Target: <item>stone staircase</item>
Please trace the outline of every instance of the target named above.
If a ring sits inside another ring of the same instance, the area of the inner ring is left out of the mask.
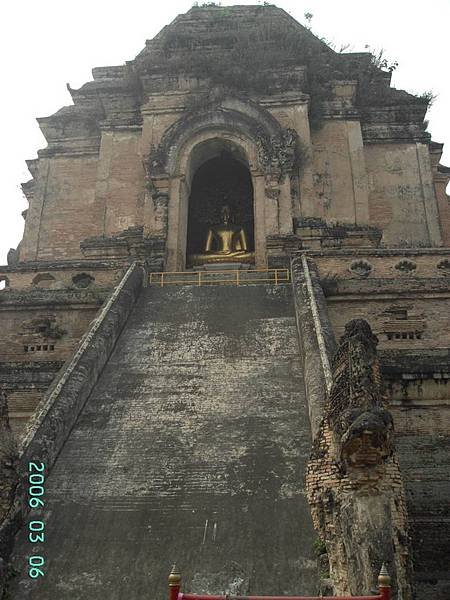
[[[291,286],[254,285],[237,287],[150,287],[143,289],[110,357],[47,478],[44,544],[34,549],[46,558],[44,578],[30,580],[26,563],[30,550],[26,527],[20,532],[14,551],[14,566],[18,573],[12,584],[11,597],[18,600],[124,600],[164,599],[167,595],[166,578],[174,561],[182,571],[185,592],[247,594],[309,594],[315,592],[316,571],[313,550],[314,534],[304,490],[304,469],[310,446],[310,433],[297,336]]]

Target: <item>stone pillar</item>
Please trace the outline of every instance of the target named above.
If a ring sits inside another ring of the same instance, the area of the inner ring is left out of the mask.
[[[95,202],[103,207],[102,214],[102,219],[101,230],[104,236],[108,234],[106,222],[108,202],[108,191],[110,176],[110,172],[113,148],[113,140],[114,134],[110,131],[102,131],[102,133],[97,171],[97,178],[95,192]]]
[[[416,143],[416,148],[419,176],[422,189],[422,196],[425,215],[429,237],[430,246],[442,246],[442,238],[440,230],[437,202],[434,190],[429,151],[428,146],[422,143]]]
[[[295,128],[298,133],[300,146],[302,150],[301,163],[298,167],[296,175],[298,178],[300,190],[300,200],[295,203],[294,208],[294,217],[305,216],[315,216],[317,212],[317,202],[315,194],[313,176],[313,150],[308,113],[308,105],[306,102],[295,107]]]
[[[351,173],[353,184],[354,206],[354,216],[356,224],[367,225],[369,222],[368,185],[368,180],[365,162],[362,136],[360,122],[358,121],[347,121],[348,142]]]
[[[41,225],[41,221],[47,193],[47,188],[50,170],[50,159],[46,158],[40,158],[38,171],[31,203],[27,212],[24,235],[20,247],[20,260],[21,262],[38,260],[39,254],[39,240]]]
[[[252,178],[254,197],[254,229],[255,251],[255,266],[262,269],[266,268],[267,262],[266,237],[266,232],[268,227],[274,227],[273,220],[274,210],[273,212],[272,200],[266,196],[265,179],[264,175],[258,172],[252,172]]]
[[[182,249],[183,237],[184,230],[184,243],[186,243],[187,220],[188,202],[186,184],[182,185],[182,181],[181,177],[173,177],[169,179],[169,200],[168,213],[167,234],[166,271],[179,271],[184,269],[185,265],[185,253],[186,249]]]

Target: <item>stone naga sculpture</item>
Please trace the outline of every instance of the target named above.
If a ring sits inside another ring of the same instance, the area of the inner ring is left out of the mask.
[[[403,484],[397,459],[395,454],[393,421],[382,393],[380,369],[376,351],[378,340],[365,320],[357,319],[347,323],[332,365],[333,381],[327,398],[319,431],[315,439],[307,469],[306,486],[314,524],[327,549],[330,567],[330,574],[336,594],[356,594],[367,593],[375,588],[376,575],[384,561],[393,577],[393,584],[399,600],[410,600],[412,596],[412,571]]]

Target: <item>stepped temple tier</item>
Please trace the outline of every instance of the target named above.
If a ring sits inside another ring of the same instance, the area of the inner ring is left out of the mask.
[[[161,600],[167,597],[167,577],[174,562],[183,574],[182,592],[205,595],[376,595],[378,573],[381,597],[399,600],[450,599],[450,199],[446,193],[450,169],[440,164],[443,145],[430,140],[424,120],[429,100],[392,87],[388,73],[370,53],[337,53],[275,5],[219,7],[196,6],[167,25],[136,57],[122,65],[93,68],[93,80],[71,91],[73,104],[37,121],[48,143],[28,165],[32,178],[22,186],[29,203],[22,240],[0,269],[0,314],[3,334],[0,346],[0,598],[14,600]],[[178,598],[179,576],[171,573],[171,599]]]

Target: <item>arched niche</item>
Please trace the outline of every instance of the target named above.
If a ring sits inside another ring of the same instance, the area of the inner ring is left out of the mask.
[[[199,165],[192,175],[188,203],[188,213],[186,267],[193,267],[209,260],[205,253],[208,238],[211,252],[215,253],[221,250],[218,240],[208,233],[221,227],[223,210],[229,209],[230,220],[229,227],[236,232],[233,237],[239,250],[245,253],[240,256],[229,257],[225,255],[216,261],[220,263],[231,262],[254,263],[254,199],[252,179],[248,166],[238,149],[233,148],[225,149],[223,145],[219,144],[216,152],[206,153],[207,160],[202,155],[208,144],[200,145],[199,152],[201,161],[193,161],[191,169],[195,168],[197,162]],[[216,145],[218,140],[213,140],[211,145]]]
[[[177,177],[172,177],[169,186],[169,201],[167,251],[167,270],[184,270],[187,263],[187,253],[188,243],[192,251],[191,240],[193,221],[196,215],[192,211],[193,193],[195,194],[196,175],[201,177],[210,167],[214,169],[221,160],[227,163],[230,168],[234,167],[242,182],[245,177],[249,196],[245,206],[239,207],[239,199],[231,197],[236,188],[230,180],[229,191],[226,190],[226,178],[221,181],[223,191],[228,194],[228,204],[233,209],[236,223],[245,217],[247,233],[251,247],[255,252],[256,265],[264,266],[266,261],[265,250],[264,177],[257,169],[257,149],[251,140],[228,133],[203,132],[190,140],[180,152]],[[211,200],[212,208],[211,213],[196,230],[201,239],[211,221],[218,216],[221,205],[226,203],[215,198]],[[258,191],[261,201],[257,203]],[[196,250],[201,250],[201,241]]]
[[[42,288],[53,289],[56,284],[56,280],[54,276],[49,273],[39,273],[32,279],[32,284],[37,287]]]
[[[164,238],[166,242],[165,269],[169,271],[185,270],[189,201],[193,177],[202,164],[226,151],[247,166],[251,177],[254,201],[254,233],[255,265],[263,269],[267,264],[267,240],[293,233],[293,210],[289,177],[296,160],[297,133],[291,129],[283,129],[278,121],[264,108],[252,102],[234,97],[227,97],[205,110],[185,115],[168,127],[157,146],[152,146],[144,163],[147,179],[147,192],[144,217],[144,230],[146,235]]]

